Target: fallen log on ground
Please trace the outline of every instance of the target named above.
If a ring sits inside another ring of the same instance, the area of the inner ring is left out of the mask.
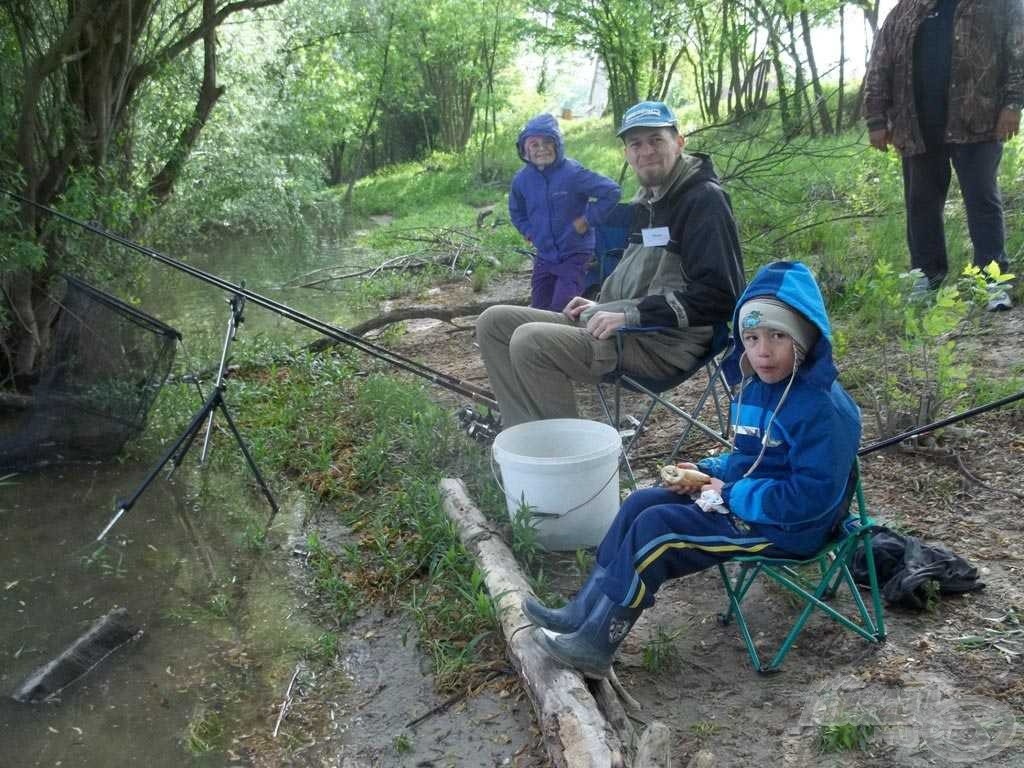
[[[414,319],[429,318],[451,323],[457,318],[478,315],[491,306],[506,304],[525,306],[530,302],[527,297],[517,297],[512,299],[450,306],[436,305],[420,305],[397,308],[376,316],[349,328],[347,332],[360,337],[371,331],[398,322]],[[335,339],[321,338],[308,345],[308,351],[319,352],[339,344]]]
[[[44,701],[56,697],[65,688],[78,680],[127,643],[141,637],[142,631],[133,624],[124,608],[116,608],[100,618],[84,633],[54,659],[34,670],[11,694],[14,700],[22,703]]]
[[[521,600],[532,592],[513,554],[496,529],[472,502],[463,483],[457,479],[447,478],[440,482],[444,511],[455,524],[464,547],[474,557],[485,577],[485,584],[498,605],[501,628],[506,639],[509,657],[518,670],[533,704],[549,756],[553,764],[562,768],[605,768],[616,767],[649,768],[666,765],[667,729],[661,723],[653,723],[639,739],[641,746],[633,760],[629,759],[636,741],[636,735],[610,685],[604,682],[596,687],[609,715],[605,715],[582,677],[554,662],[533,639],[529,623],[520,609]],[[653,744],[664,745],[660,750]]]
[[[33,397],[12,392],[0,392],[0,408],[21,411],[27,410],[32,407],[34,401]]]
[[[485,575],[487,588],[498,604],[501,628],[506,639],[511,659],[521,675],[534,706],[548,753],[554,765],[566,768],[605,768],[623,764],[622,746],[608,728],[606,722],[580,676],[556,664],[533,639],[526,620],[520,609],[521,600],[530,593],[530,588],[511,551],[499,534],[471,501],[462,482],[447,477],[440,482],[445,512],[455,522],[463,545],[476,559]]]

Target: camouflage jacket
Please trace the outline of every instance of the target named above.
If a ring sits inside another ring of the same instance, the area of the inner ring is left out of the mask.
[[[945,140],[949,143],[970,143],[995,140],[995,126],[999,114],[1005,106],[1020,111],[1024,98],[1024,0],[958,0],[954,20],[949,95]],[[900,0],[884,22],[875,40],[865,78],[864,93],[864,111],[869,131],[889,127],[893,144],[905,157],[925,152],[914,101],[913,66],[915,36],[923,19],[936,5],[935,0]]]

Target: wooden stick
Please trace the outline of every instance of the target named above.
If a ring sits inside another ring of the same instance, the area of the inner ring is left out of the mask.
[[[498,605],[500,625],[507,642],[510,659],[520,674],[534,707],[549,757],[557,768],[605,768],[623,765],[623,749],[619,738],[613,733],[580,675],[557,664],[534,640],[531,631],[518,631],[528,624],[520,608],[521,600],[532,592],[510,549],[469,498],[461,480],[448,478],[440,481],[444,510],[456,526],[463,545],[476,559],[485,575],[486,586]]]
[[[280,705],[279,714],[272,734],[272,738],[276,739],[281,724],[291,704],[291,691],[299,673],[302,668],[301,661],[296,667],[285,693],[284,699]]]

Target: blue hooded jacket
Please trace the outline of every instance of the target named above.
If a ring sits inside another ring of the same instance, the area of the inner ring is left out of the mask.
[[[587,169],[574,160],[565,156],[562,136],[555,118],[548,113],[530,119],[517,140],[517,152],[526,165],[513,178],[509,195],[509,212],[511,221],[521,234],[533,244],[541,260],[558,263],[577,253],[594,253],[596,228],[613,209],[621,196],[621,188],[611,179]],[[525,151],[525,142],[528,137],[538,135],[553,138],[556,148],[556,160],[542,170],[527,161]],[[584,215],[590,224],[583,236],[576,232],[572,222]]]
[[[847,486],[860,440],[861,425],[859,408],[837,380],[838,373],[832,358],[831,330],[822,296],[809,268],[798,262],[778,262],[762,267],[741,296],[733,315],[734,348],[722,368],[731,385],[744,378],[739,365],[743,350],[738,319],[743,304],[754,297],[773,297],[796,310],[817,327],[820,335],[798,368],[789,392],[783,397],[789,378],[774,384],[766,384],[754,375],[743,382],[731,416],[735,438],[732,452],[700,460],[699,468],[724,482],[722,497],[734,515],[781,548],[798,555],[810,555],[819,549],[828,539],[845,500]],[[744,476],[762,452],[762,433],[771,424],[763,458],[748,478]]]

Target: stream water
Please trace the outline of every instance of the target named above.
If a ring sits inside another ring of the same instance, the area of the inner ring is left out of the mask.
[[[112,461],[99,465],[70,465],[0,481],[0,767],[44,766],[177,768],[181,766],[481,766],[542,764],[528,759],[536,739],[529,705],[500,681],[453,705],[435,690],[428,662],[412,638],[416,630],[398,613],[387,615],[370,607],[351,625],[326,629],[311,623],[302,590],[309,574],[300,557],[306,516],[300,500],[282,498],[280,478],[268,477],[282,510],[265,549],[250,546],[270,510],[243,469],[230,472],[197,465],[198,442],[172,479],[160,475],[100,545],[95,539],[113,515],[116,499],[129,497],[146,474],[149,464]],[[286,237],[229,238],[192,251],[166,248],[165,253],[327,322],[344,326],[352,323],[344,293],[283,287],[323,267],[358,263],[345,238],[325,235],[311,247],[290,247]],[[194,372],[216,366],[229,315],[228,295],[162,263],[151,263],[138,290],[142,309],[182,331],[185,343],[174,368]],[[56,657],[102,616],[120,605],[143,633],[49,702],[17,703],[9,696],[34,669]],[[235,345],[274,339],[298,350],[315,335],[259,307],[249,305]],[[335,663],[317,672],[299,673],[306,651],[322,648],[326,637]],[[317,527],[322,539],[343,547],[350,534],[324,515]],[[296,681],[296,702],[282,726],[280,704]],[[228,440],[215,446],[215,451],[238,451]],[[192,414],[182,413],[183,428]]]
[[[344,291],[300,287],[323,274],[321,270],[336,266],[361,266],[369,256],[352,251],[349,245],[351,237],[327,231],[310,242],[298,242],[287,234],[227,237],[205,243],[202,248],[186,247],[165,250],[167,255],[305,313],[330,323],[349,325],[353,318],[348,310]],[[143,308],[183,332],[187,344],[191,335],[211,332],[218,336],[225,328],[229,312],[226,302],[230,297],[223,291],[174,268],[156,262],[148,264],[141,299]],[[314,338],[314,333],[276,314],[255,305],[248,305],[242,337],[266,336],[297,341]]]
[[[122,605],[143,633],[49,703],[17,703],[5,695],[0,701],[0,764],[7,766],[146,766],[223,765],[223,755],[203,751],[203,740],[212,741],[221,725],[206,713],[221,710],[243,685],[251,694],[254,708],[270,696],[260,675],[232,655],[242,634],[253,631],[245,595],[260,577],[260,570],[235,534],[244,488],[220,496],[194,489],[218,478],[180,477],[176,482],[156,481],[102,546],[94,540],[111,515],[113,499],[141,480],[144,467],[115,465],[47,471],[21,477],[0,492],[2,582],[0,586],[0,659],[0,689],[9,693],[35,668],[53,658],[112,608]]]
[[[296,599],[285,583],[288,555],[252,551],[243,532],[259,525],[270,511],[264,500],[245,487],[246,478],[195,467],[198,445],[171,482],[160,475],[101,545],[95,539],[112,516],[115,499],[129,496],[149,467],[113,461],[98,465],[73,465],[15,477],[0,485],[0,766],[165,766],[230,764],[223,749],[205,750],[228,731],[237,735],[253,720],[262,729],[289,671],[278,668],[287,650],[312,641],[318,631],[293,615]],[[348,322],[337,293],[278,289],[292,278],[338,262],[343,239],[326,234],[312,247],[290,249],[283,238],[234,238],[210,244],[203,251],[166,253],[331,322]],[[116,606],[123,606],[144,634],[48,703],[18,704],[8,696],[31,671],[59,654],[95,621]],[[200,357],[187,362],[202,368],[217,363],[205,356],[218,348],[229,315],[224,293],[166,266],[150,263],[141,308],[182,331],[185,341],[204,337]],[[306,341],[308,332],[257,307],[250,307],[240,333]]]

